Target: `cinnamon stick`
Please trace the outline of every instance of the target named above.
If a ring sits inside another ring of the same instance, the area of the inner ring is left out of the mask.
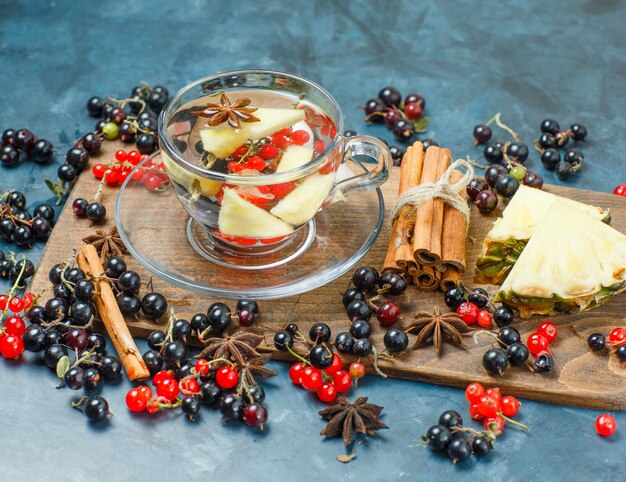
[[[441,273],[432,266],[424,265],[418,265],[416,274],[413,278],[413,283],[419,290],[424,291],[435,291],[440,285]]]
[[[136,345],[119,308],[114,294],[108,280],[104,276],[105,271],[94,246],[87,243],[77,255],[76,259],[80,267],[86,274],[90,273],[96,286],[95,303],[101,318],[118,354],[130,380],[144,380],[149,378],[150,374]]]
[[[383,264],[382,272],[389,270],[400,271],[406,271],[415,260],[411,243],[411,237],[413,232],[415,217],[415,211],[412,205],[407,205],[400,212],[392,227],[390,241],[384,263]],[[422,142],[417,142],[408,148],[402,160],[399,184],[398,196],[402,195],[405,191],[416,186],[420,183],[424,160],[424,151]]]
[[[444,266],[444,272],[453,266],[460,274],[465,272],[466,266],[466,240],[468,227],[465,218],[461,212],[449,205],[445,205],[443,218],[442,239],[442,250],[441,261]],[[456,169],[451,176],[451,183],[456,183],[463,175]],[[468,196],[464,188],[460,194],[465,198]]]
[[[460,273],[458,269],[454,266],[448,265],[443,273],[441,277],[440,289],[444,292],[448,291],[451,287],[457,286],[460,281]]]
[[[443,214],[445,203],[440,199],[431,199],[417,210],[412,247],[414,251],[416,262],[425,265],[435,265],[441,261],[441,241],[443,221]],[[421,178],[421,184],[436,182],[451,164],[451,151],[433,146],[428,148],[425,155],[424,166]]]

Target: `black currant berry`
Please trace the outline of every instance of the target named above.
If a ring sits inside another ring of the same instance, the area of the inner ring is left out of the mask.
[[[451,308],[456,310],[460,304],[464,302],[467,291],[461,286],[453,286],[452,288],[448,289],[444,295],[444,300],[447,306]]]
[[[398,296],[404,293],[408,286],[406,279],[399,274],[392,271],[387,271],[381,275],[379,280],[378,285],[380,289],[387,289],[386,294],[393,296]]]
[[[501,148],[495,145],[491,144],[485,147],[483,151],[483,156],[489,163],[494,164],[499,164],[503,159],[503,153]]]
[[[165,314],[168,308],[168,304],[164,296],[159,293],[155,292],[151,292],[143,296],[141,301],[141,305],[142,311],[147,318],[153,319],[157,319]]]
[[[240,396],[234,393],[227,393],[220,399],[219,404],[219,408],[220,412],[225,420],[237,420],[240,418],[244,405],[244,404]]]
[[[512,309],[506,306],[501,306],[496,309],[494,313],[493,318],[497,325],[497,326],[501,327],[510,325],[514,319],[514,313]]]
[[[463,427],[463,422],[462,417],[457,411],[451,410],[447,410],[441,414],[438,423],[450,429],[454,427]]]
[[[102,115],[103,109],[105,103],[103,99],[99,97],[95,96],[88,100],[86,106],[87,110],[91,116],[95,117],[99,117]]]
[[[347,332],[341,332],[336,336],[335,341],[335,347],[339,352],[344,353],[351,353],[353,348],[354,340],[353,336]]]
[[[322,369],[328,368],[332,363],[334,358],[333,353],[331,349],[324,345],[318,344],[311,349],[309,353],[309,360],[312,365],[317,368]]]
[[[541,155],[541,161],[545,168],[549,170],[554,170],[561,160],[559,151],[554,148],[546,148]]]
[[[573,124],[570,128],[572,134],[572,138],[576,141],[581,142],[586,140],[587,134],[587,130],[585,126],[581,124],[577,123]]]
[[[191,318],[190,322],[193,330],[198,334],[200,334],[208,328],[209,328],[210,324],[207,316],[201,313],[198,313]]]
[[[377,285],[379,280],[379,275],[376,269],[372,267],[368,266],[364,266],[359,268],[353,273],[352,280],[353,283],[357,289],[363,292],[370,292],[375,291]]]
[[[316,343],[326,343],[330,340],[331,332],[330,328],[327,324],[323,323],[316,323],[310,328],[309,332],[309,336],[310,340]]]
[[[495,375],[501,375],[508,366],[508,359],[507,355],[505,351],[499,348],[494,348],[489,350],[484,354],[483,359],[483,366],[486,371],[490,374]]]
[[[97,367],[100,372],[105,380],[113,380],[118,378],[121,374],[122,366],[120,359],[114,356],[110,355],[103,357],[100,363]]]
[[[503,174],[496,182],[495,189],[497,193],[505,198],[511,198],[516,193],[519,188],[520,184],[518,180],[513,176],[509,174]]]
[[[85,376],[85,381],[84,388],[87,390],[95,390],[99,389],[102,383],[102,377],[100,373],[95,367],[89,367],[84,370]]]
[[[137,272],[129,270],[124,272],[119,276],[118,281],[118,285],[121,290],[128,293],[136,294],[139,292],[141,285],[141,280],[140,276]]]
[[[465,461],[471,456],[472,450],[470,443],[464,436],[460,437],[456,437],[452,439],[447,449],[448,455],[452,460],[454,464]]]
[[[100,149],[101,145],[101,140],[99,136],[96,132],[91,132],[84,135],[81,139],[81,144],[90,155],[94,155],[98,153]]]
[[[520,342],[516,342],[509,345],[506,352],[510,363],[517,366],[524,364],[527,360],[529,356],[529,352],[527,346]]]
[[[64,382],[67,387],[73,390],[78,390],[84,387],[85,381],[85,374],[83,369],[79,367],[73,367],[68,370],[64,375]]]
[[[551,119],[546,119],[541,122],[540,129],[542,133],[545,133],[555,135],[560,132],[560,126],[558,122],[558,121]]]
[[[356,300],[349,304],[346,310],[349,319],[353,320],[358,319],[362,319],[369,320],[371,317],[371,310],[368,304],[364,301]]]
[[[26,330],[22,337],[23,342],[25,350],[32,352],[37,352],[42,351],[45,347],[46,338],[46,334],[44,330],[41,326],[36,324],[31,324]]]
[[[512,143],[506,148],[506,153],[510,160],[520,163],[524,163],[527,160],[529,153],[528,147],[522,143]]]
[[[535,367],[538,372],[546,373],[552,371],[554,367],[554,360],[550,355],[546,353],[541,353],[537,358],[535,362]]]
[[[48,163],[52,160],[54,152],[54,148],[50,141],[43,139],[39,139],[33,146],[30,152],[31,157],[33,161],[37,163],[44,164]]]
[[[394,87],[389,86],[384,88],[380,90],[378,94],[378,98],[383,101],[385,105],[389,107],[394,106],[399,106],[401,102],[402,97],[399,91]]]
[[[87,207],[85,211],[86,217],[91,221],[95,223],[102,221],[106,215],[106,210],[105,206],[98,202],[91,202]]]
[[[424,437],[422,437],[424,441],[429,448],[434,451],[439,452],[447,449],[451,442],[452,437],[449,428],[443,425],[434,425],[429,428]]]
[[[488,305],[490,299],[487,291],[481,288],[474,288],[471,293],[469,293],[468,297],[468,301],[477,305],[479,308],[483,308]]]
[[[274,336],[274,345],[278,351],[286,352],[290,350],[287,349],[292,347],[294,341],[292,335],[285,331],[277,331]]]
[[[356,288],[350,288],[344,293],[342,301],[345,309],[354,301],[365,301],[366,297],[365,294]]]
[[[353,354],[359,357],[364,357],[370,354],[372,350],[372,346],[369,340],[365,338],[361,339],[354,340],[353,349]]]
[[[364,109],[366,116],[366,120],[369,122],[383,122],[385,118],[384,113],[386,110],[386,105],[381,99],[377,98],[375,99],[371,99],[366,102]]]
[[[176,319],[172,325],[172,336],[174,340],[184,341],[187,337],[191,336],[192,330],[190,323],[186,320],[182,319]]]
[[[144,353],[142,357],[144,362],[146,366],[150,372],[151,376],[153,376],[160,371],[163,367],[164,361],[157,351],[153,350],[149,350]]]
[[[231,315],[231,310],[226,304],[222,303],[213,303],[209,308],[207,314],[208,320],[211,327],[218,332],[222,332],[226,330],[229,326],[232,320]]]
[[[473,439],[471,443],[472,445],[472,451],[476,456],[480,457],[486,455],[490,452],[491,448],[491,443],[486,437],[480,436]]]
[[[490,140],[492,136],[492,129],[487,125],[476,125],[473,130],[473,136],[477,144],[484,144]]]
[[[557,165],[555,169],[556,174],[559,179],[563,181],[569,179],[573,175],[574,171],[572,164],[564,161],[560,161]]]
[[[117,279],[123,272],[127,271],[127,267],[125,262],[123,258],[115,256],[111,256],[108,260],[106,264],[106,270],[105,272],[108,277],[111,278]]]
[[[109,414],[109,405],[105,398],[99,396],[95,396],[88,399],[85,403],[82,409],[85,415],[90,421],[95,422],[100,422],[106,420]]]
[[[85,217],[86,215],[87,207],[89,206],[89,202],[86,199],[82,198],[78,198],[73,201],[72,206],[73,213],[78,217]]]
[[[187,355],[187,349],[184,343],[180,341],[174,341],[165,344],[163,348],[163,357],[166,363],[170,366],[179,366],[186,359]]]
[[[356,339],[367,338],[371,335],[371,327],[368,321],[363,319],[357,319],[352,322],[349,330],[350,334]]]
[[[257,302],[253,300],[243,299],[237,301],[236,307],[237,311],[241,311],[242,310],[247,309],[251,311],[256,315],[260,314],[259,313],[259,308]]]
[[[598,333],[592,333],[588,338],[588,344],[589,348],[593,351],[599,351],[604,349],[606,345],[606,338],[604,334]]]
[[[391,353],[398,353],[403,351],[407,348],[408,344],[408,337],[404,331],[400,329],[396,328],[390,328],[385,334],[383,339],[386,349]]]
[[[67,349],[64,345],[58,344],[52,344],[47,347],[44,353],[44,360],[47,366],[52,369],[56,369],[57,363],[63,356],[67,356]]]
[[[515,343],[520,342],[521,336],[519,332],[514,328],[510,326],[505,326],[500,329],[498,334],[498,338],[497,338],[501,345],[505,347],[509,346]]]

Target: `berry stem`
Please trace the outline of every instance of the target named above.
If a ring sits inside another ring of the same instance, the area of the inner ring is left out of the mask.
[[[306,366],[307,366],[311,365],[309,361],[304,358],[293,351],[291,347],[287,344],[285,342],[284,346],[286,347],[288,352]]]
[[[495,122],[498,127],[508,132],[513,138],[516,142],[520,142],[520,138],[519,134],[512,129],[501,120],[501,113],[497,112],[486,124],[488,127],[491,123]]]
[[[498,416],[499,416],[506,422],[516,426],[524,430],[525,431],[529,431],[528,427],[527,426],[508,417],[504,415],[503,414],[502,412],[498,412]]]

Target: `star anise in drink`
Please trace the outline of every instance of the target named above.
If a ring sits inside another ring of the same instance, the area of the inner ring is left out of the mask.
[[[338,397],[337,402],[328,408],[320,411],[319,413],[324,419],[329,421],[320,434],[327,437],[337,437],[341,435],[345,445],[350,445],[354,440],[355,432],[364,435],[374,435],[376,430],[389,428],[378,418],[384,407],[367,402],[367,397],[359,397],[354,403],[350,403],[345,397]]]
[[[214,127],[227,122],[230,127],[234,129],[241,129],[241,122],[247,123],[256,122],[260,122],[259,118],[253,115],[257,108],[249,107],[251,100],[250,98],[241,98],[232,103],[226,94],[222,94],[220,100],[220,104],[212,103],[208,103],[205,109],[193,111],[192,113],[201,117],[207,117],[207,125]]]
[[[458,314],[453,312],[442,314],[437,306],[433,313],[422,311],[418,312],[414,318],[405,329],[405,332],[417,335],[412,349],[420,348],[428,343],[431,339],[436,349],[437,353],[440,353],[443,341],[448,341],[460,347],[464,345],[462,336],[470,331],[466,323],[462,320]]]

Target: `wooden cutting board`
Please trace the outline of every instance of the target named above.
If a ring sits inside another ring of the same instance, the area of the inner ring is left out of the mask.
[[[388,376],[453,386],[463,387],[475,380],[490,386],[500,386],[505,393],[542,401],[600,409],[623,410],[626,406],[626,368],[607,352],[590,353],[585,339],[593,332],[607,333],[617,325],[626,326],[626,295],[621,295],[602,306],[582,314],[552,317],[559,328],[559,337],[551,348],[556,360],[556,368],[551,374],[537,374],[520,367],[512,367],[501,377],[491,377],[482,369],[481,358],[493,343],[486,337],[481,337],[477,345],[468,337],[466,350],[445,344],[440,357],[431,346],[398,357],[391,361],[381,360],[378,365]],[[310,292],[280,300],[260,302],[260,324],[278,329],[294,321],[305,335],[312,323],[323,322],[330,324],[334,335],[341,331],[347,331],[350,324],[343,309],[341,297],[349,283],[350,273],[333,282]],[[70,202],[77,197],[92,198],[99,184],[88,170],[81,175],[70,196],[43,253],[38,270],[31,283],[33,291],[52,290],[47,275],[53,265],[68,259],[82,244],[81,239],[94,231],[88,220],[74,217]],[[600,193],[548,185],[545,190],[583,202],[611,209],[614,227],[626,234],[626,198]],[[197,296],[155,278],[153,287],[166,296],[181,318],[205,311],[214,300]],[[473,288],[472,273],[482,242],[492,223],[500,214],[500,209],[488,216],[481,215],[473,208],[468,240],[468,270],[463,280],[466,286]],[[418,310],[432,310],[436,305],[447,311],[441,292],[424,293],[411,288],[398,299],[406,324]],[[388,215],[378,240],[362,262],[377,267],[382,264],[390,233]],[[399,171],[396,167],[382,190],[385,195],[387,215],[396,197]],[[102,200],[108,211],[106,223],[98,227],[107,229],[114,225],[113,214],[117,188],[105,188]],[[134,336],[143,337],[160,325],[140,318],[127,321]],[[90,162],[111,162],[116,149],[129,147],[117,142],[106,142],[99,157]],[[516,320],[514,324],[525,339],[542,319],[535,316],[532,320]],[[374,319],[371,341],[382,351],[384,331]],[[260,345],[262,350],[272,352],[276,359],[287,359],[284,353],[275,352],[269,335],[268,343]],[[151,275],[134,260],[128,259],[129,268],[138,271],[146,281]],[[490,293],[497,287],[488,286]]]

